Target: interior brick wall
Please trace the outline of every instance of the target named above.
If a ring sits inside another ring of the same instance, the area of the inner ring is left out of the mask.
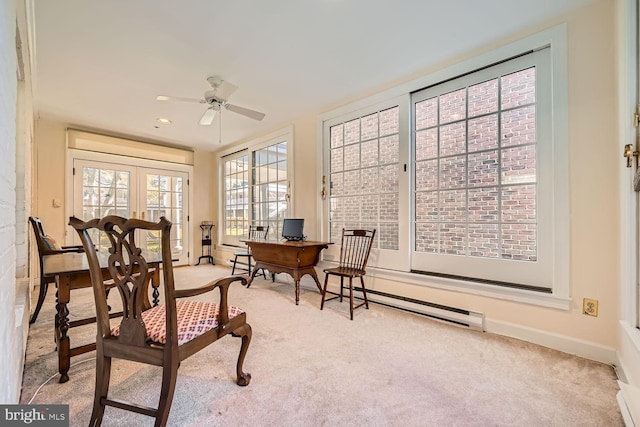
[[[2,155],[0,162],[0,308],[0,325],[0,364],[3,368],[3,375],[0,375],[0,403],[17,403],[20,391],[21,371],[21,355],[15,348],[20,346],[20,336],[16,331],[15,299],[16,291],[16,253],[15,244],[16,222],[15,218],[16,198],[16,167],[16,105],[17,101],[16,48],[16,6],[14,1],[0,2],[0,151]]]

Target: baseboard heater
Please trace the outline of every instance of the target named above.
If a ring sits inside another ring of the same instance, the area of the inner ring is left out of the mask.
[[[462,326],[478,331],[484,331],[484,314],[467,310],[442,305],[420,300],[396,295],[374,290],[367,290],[368,301],[375,303],[430,317],[435,319]],[[354,287],[354,290],[361,291],[361,288]]]

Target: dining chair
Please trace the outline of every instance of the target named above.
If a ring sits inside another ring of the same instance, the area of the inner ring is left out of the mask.
[[[165,426],[169,415],[177,379],[177,372],[181,362],[210,344],[229,334],[241,338],[241,347],[236,366],[237,384],[244,387],[250,383],[251,375],[243,372],[243,365],[252,334],[251,326],[246,322],[246,313],[240,308],[228,304],[228,287],[236,281],[246,284],[246,279],[241,276],[231,276],[220,278],[200,287],[191,289],[176,289],[173,274],[171,246],[171,222],[162,216],[158,223],[135,219],[126,219],[115,215],[85,222],[72,216],[70,223],[78,233],[85,249],[89,264],[97,317],[95,394],[90,426],[101,426],[106,405],[155,418],[155,426]],[[115,399],[109,393],[112,358],[129,360],[162,367],[162,382],[157,408],[151,408]],[[94,229],[104,232],[109,240],[108,272],[118,288],[122,300],[123,314],[122,321],[114,326],[110,325],[100,263],[89,231]],[[162,264],[164,303],[151,307],[148,296],[148,285],[152,275],[145,258],[146,250],[142,250],[136,241],[136,230],[159,235]],[[216,303],[184,298],[207,293],[218,289],[220,302]]]
[[[249,240],[263,240],[267,238],[269,230],[269,226],[255,225],[250,225],[249,230],[249,234],[248,236]],[[239,257],[247,259],[247,268],[246,270],[250,276],[251,275],[252,269],[252,257],[251,250],[248,245],[246,250],[234,253],[234,258],[232,271],[232,275],[235,274],[236,265]],[[265,279],[267,278],[266,273],[264,269],[262,269],[262,273]],[[237,268],[244,270],[244,268],[238,267]]]
[[[366,267],[368,259],[374,240],[376,230],[350,229],[343,229],[342,234],[339,264],[337,267],[324,270],[325,276],[320,309],[323,309],[325,301],[329,301],[338,298],[342,303],[344,295],[344,279],[349,278],[350,319],[353,320],[353,311],[363,305],[368,309],[368,301],[365,287],[363,277],[366,273]],[[361,285],[360,289],[364,298],[363,302],[354,307],[353,284],[353,278],[359,278]],[[329,276],[331,275],[340,276],[340,293],[327,291]],[[326,299],[326,294],[331,294],[336,296]]]
[[[28,217],[34,231],[35,239],[39,257],[40,275],[40,282],[38,298],[35,309],[28,323],[32,324],[36,321],[48,291],[49,284],[55,282],[55,276],[45,277],[43,273],[43,257],[49,255],[67,253],[80,253],[84,251],[82,245],[70,246],[60,246],[55,239],[44,232],[43,226],[41,220],[37,217]]]

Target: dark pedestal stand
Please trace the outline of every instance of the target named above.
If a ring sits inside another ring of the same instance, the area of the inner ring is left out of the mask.
[[[211,236],[212,228],[215,226],[212,224],[201,224],[200,227],[202,231],[202,255],[199,257],[197,265],[199,265],[201,260],[204,259],[211,263],[215,265],[214,259],[211,254],[211,249],[212,243]]]

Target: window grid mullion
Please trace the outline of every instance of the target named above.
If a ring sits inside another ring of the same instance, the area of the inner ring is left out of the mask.
[[[441,231],[443,223],[442,215],[441,196],[441,159],[440,155],[441,151],[441,141],[440,137],[441,133],[440,110],[440,95],[438,95],[437,107],[436,111],[437,117],[437,154],[437,184],[438,182],[437,191],[438,221],[437,226],[437,253],[442,253],[442,244]]]
[[[497,228],[498,240],[498,258],[502,260],[503,248],[503,236],[502,213],[502,190],[503,186],[502,177],[502,114],[502,74],[498,78],[498,96],[497,101],[498,103],[497,114],[498,152],[498,174],[497,197],[497,220],[498,224]]]
[[[465,222],[464,220],[466,231],[465,251],[465,256],[470,256],[470,234],[469,211],[469,152],[468,148],[469,126],[469,88],[468,85],[465,89]]]

